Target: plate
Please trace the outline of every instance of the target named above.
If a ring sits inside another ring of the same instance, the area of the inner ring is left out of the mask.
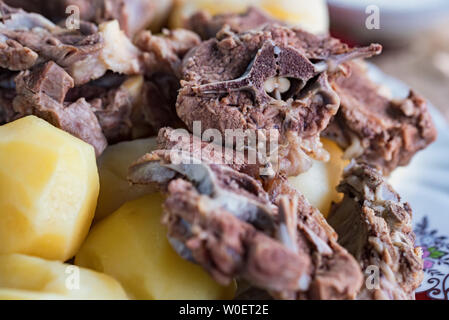
[[[414,214],[413,219],[416,236],[416,244],[423,249],[424,267],[424,279],[421,287],[417,290],[416,298],[420,300],[449,300],[449,127],[440,113],[434,106],[429,105],[432,116],[438,131],[438,137],[437,141],[414,157],[409,166],[396,169],[389,179],[391,183],[405,201],[410,202]],[[390,88],[394,97],[402,98],[407,95],[409,88],[401,82],[383,73],[371,64],[369,68],[370,75],[373,80]]]

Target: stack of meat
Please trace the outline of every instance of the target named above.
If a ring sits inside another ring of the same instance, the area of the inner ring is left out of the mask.
[[[154,0],[106,1],[60,1],[50,9],[39,1],[6,1],[38,13],[31,13],[0,3],[0,125],[32,113],[93,145],[99,156],[108,144],[158,134],[158,149],[140,159],[130,168],[129,179],[133,184],[153,184],[166,194],[164,222],[167,226],[170,243],[180,255],[202,266],[219,283],[226,284],[236,278],[250,284],[252,294],[265,294],[278,299],[412,299],[422,279],[421,251],[415,248],[411,225],[412,211],[384,179],[397,167],[407,165],[413,156],[435,140],[436,133],[424,99],[412,92],[402,100],[390,99],[368,76],[363,59],[380,54],[382,47],[376,44],[360,48],[351,48],[332,37],[312,35],[296,27],[289,27],[253,7],[243,14],[228,14],[212,17],[200,12],[187,21],[186,29],[164,30],[159,36],[142,29],[152,23]],[[286,179],[309,170],[312,159],[328,160],[320,140],[321,136],[334,140],[353,161],[346,170],[338,189],[345,196],[340,203],[335,203],[328,221]],[[276,159],[255,147],[256,161],[248,156],[250,147],[205,138],[212,130],[224,136],[229,130],[254,131],[261,141],[276,141]],[[73,2],[80,6],[83,20],[74,31],[55,24],[61,17],[60,8]],[[138,18],[132,18],[137,8],[144,8]]]

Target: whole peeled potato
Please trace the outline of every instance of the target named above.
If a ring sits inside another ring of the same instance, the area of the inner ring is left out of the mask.
[[[176,0],[170,19],[170,26],[173,28],[183,26],[185,21],[194,13],[199,10],[204,10],[212,15],[231,12],[238,13],[244,12],[250,5],[262,9],[278,20],[284,21],[292,25],[297,25],[302,27],[307,31],[318,34],[327,33],[329,28],[329,19],[326,1],[322,0],[229,0],[225,1],[219,0]]]
[[[37,256],[48,259],[65,261],[73,257],[87,234],[94,216],[99,190],[99,180],[94,150],[92,146],[36,117],[28,116],[0,127],[0,253],[19,253]]]
[[[35,257],[18,254],[9,254],[5,255],[0,255],[0,300],[56,300],[65,299],[88,300],[124,300],[128,298],[122,286],[114,279],[106,275],[93,271],[56,261],[50,261]]]
[[[200,267],[181,258],[171,246],[168,240],[166,227],[162,225],[161,220],[163,197],[157,193],[127,203],[114,213],[104,219],[94,226],[75,259],[75,264],[84,267],[108,274],[118,280],[123,286],[131,298],[142,300],[151,299],[187,299],[191,300],[218,299],[231,299],[234,294],[234,286],[224,287],[218,284]]]

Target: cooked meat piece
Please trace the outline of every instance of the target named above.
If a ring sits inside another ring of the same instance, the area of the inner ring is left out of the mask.
[[[63,103],[68,90],[74,86],[74,81],[67,72],[55,63],[51,61],[44,65],[37,67],[31,71],[27,70],[22,72],[15,78],[17,95],[13,100],[14,111],[18,113],[22,116],[33,114],[42,118],[54,125],[91,144],[95,149],[97,155],[101,154],[107,146],[107,142],[104,136],[98,120],[89,104],[82,98],[73,103]]]
[[[85,58],[90,55],[98,55],[103,46],[103,42],[101,37],[98,33],[88,34],[82,34],[78,31],[73,31],[65,30],[56,26],[52,22],[37,14],[33,13],[28,13],[22,10],[9,7],[0,1],[0,12],[1,16],[0,25],[0,31],[2,46],[6,55],[13,53],[15,49],[19,53],[19,57],[4,58],[2,65],[10,61],[12,65],[3,65],[3,67],[12,70],[24,70],[32,67],[35,63],[52,60],[65,68]]]
[[[382,170],[384,174],[388,174],[397,167],[407,165],[415,154],[426,147],[436,139],[437,133],[427,107],[426,101],[412,90],[407,98],[400,100],[393,100],[381,94],[379,86],[370,80],[363,66],[359,63],[351,63],[351,73],[349,77],[341,77],[332,82],[335,89],[341,100],[341,107],[328,129],[327,128],[323,135],[334,140],[346,150],[346,158],[354,158],[360,161],[365,162]]]
[[[185,54],[192,48],[200,44],[201,40],[198,35],[190,31],[182,29],[169,30],[164,29],[161,35],[154,35],[149,31],[143,31],[138,34],[135,39],[135,44],[143,53],[142,58],[146,76],[151,76],[160,73],[172,74],[179,78],[181,74],[181,61]]]
[[[30,49],[21,45],[21,44],[16,41],[8,38],[5,42],[0,42],[0,67],[8,69],[14,71],[25,70],[32,67],[36,62],[38,57],[37,53]]]
[[[16,119],[18,115],[14,110],[13,105],[13,100],[15,96],[15,86],[14,79],[17,74],[16,72],[12,72],[7,70],[0,70],[0,125],[8,123]]]
[[[83,97],[92,105],[98,118],[109,143],[112,144],[121,141],[141,138],[156,134],[160,128],[167,126],[182,128],[183,124],[177,116],[174,107],[176,100],[176,93],[179,87],[179,81],[173,75],[165,74],[158,74],[146,80],[141,76],[126,76],[108,73],[101,78],[70,90],[66,98],[67,101],[74,101]]]
[[[269,164],[261,163],[260,159],[252,158],[247,154],[235,151],[220,144],[213,143],[216,141],[206,142],[191,134],[186,130],[179,129],[175,130],[170,128],[164,128],[159,131],[158,138],[158,150],[169,150],[189,153],[204,162],[212,164],[226,165],[239,172],[247,174],[257,180],[263,172],[270,169]]]
[[[200,11],[192,15],[186,22],[185,27],[200,35],[202,39],[206,40],[215,37],[218,32],[226,25],[227,25],[230,30],[235,33],[240,33],[261,27],[267,24],[282,24],[282,22],[274,19],[261,10],[251,6],[247,11],[241,14],[231,13],[220,14],[212,16],[207,11]]]
[[[129,91],[122,87],[116,88],[108,91],[100,98],[94,99],[93,108],[98,119],[101,127],[109,143],[112,144],[122,141],[132,139],[132,130],[133,124],[131,118],[133,110],[133,101]]]
[[[287,299],[336,299],[353,298],[360,287],[362,279],[360,268],[352,256],[336,243],[335,235],[317,210],[312,208],[303,197],[287,186],[285,181],[272,186],[271,199],[260,183],[249,176],[233,169],[239,166],[223,164],[228,159],[224,150],[216,149],[197,138],[193,138],[182,144],[186,134],[179,132],[179,139],[169,139],[167,135],[176,135],[169,129],[164,129],[159,133],[158,145],[161,149],[143,157],[130,168],[129,178],[132,183],[157,185],[167,193],[164,222],[168,226],[170,242],[180,255],[201,265],[220,283],[225,284],[239,276],[256,287],[267,290],[276,298]],[[231,158],[240,157],[231,153]],[[284,195],[296,200],[288,200]]]
[[[105,22],[98,27],[92,24],[81,22],[79,30],[71,30],[59,27],[40,15],[9,7],[0,0],[0,50],[3,54],[3,59],[0,59],[0,66],[12,70],[27,70],[37,63],[42,63],[48,61],[54,61],[71,75],[77,86],[102,77],[108,69],[119,73],[130,74],[136,74],[140,72],[140,52],[123,33],[120,29],[116,21]]]
[[[414,299],[414,292],[419,286],[423,277],[423,263],[420,250],[415,247],[415,236],[412,230],[412,211],[408,203],[402,203],[400,197],[385,180],[380,172],[367,165],[353,163],[345,172],[343,181],[337,189],[345,194],[344,198],[341,203],[335,205],[329,219],[329,223],[334,227],[339,236],[339,243],[347,249],[359,262],[363,271],[369,275],[365,285],[358,294],[358,299]],[[374,271],[378,269],[378,275]]]
[[[143,89],[143,96],[142,111],[146,121],[157,131],[165,126],[180,127],[185,126],[177,115],[175,105],[180,87],[181,61],[185,54],[193,47],[197,45],[201,42],[200,37],[191,31],[180,29],[175,30],[163,30],[162,35],[154,35],[149,31],[142,31],[136,36],[135,43],[138,48],[142,51],[142,58],[144,71],[146,78]]]
[[[289,233],[294,235],[292,239],[297,238],[297,248],[301,255],[307,255],[311,257],[313,267],[310,271],[310,283],[307,291],[293,292],[280,292],[272,294],[277,298],[310,299],[314,300],[319,299],[325,300],[334,299],[353,299],[361,286],[363,277],[360,268],[354,258],[342,247],[337,242],[337,235],[320,212],[309,204],[305,197],[290,185],[286,178],[281,177],[272,181],[268,191],[273,202],[278,204],[281,213],[283,211],[292,216],[296,214],[295,229]],[[286,199],[296,199],[294,208]],[[285,224],[284,230],[288,230],[288,224]]]
[[[177,115],[175,108],[177,96],[177,93],[180,87],[178,78],[171,74],[165,73],[158,73],[148,79],[144,82],[142,90],[143,90],[142,111],[145,120],[155,131],[157,133],[159,129],[168,126],[178,128],[183,127],[184,125]]]
[[[0,125],[2,125],[8,123],[16,119],[16,113],[13,108],[13,104],[12,102],[15,96],[15,90],[10,90],[1,88],[0,91]]]
[[[73,5],[78,7],[81,19],[99,24],[111,20],[118,20],[122,29],[127,35],[131,37],[139,31],[146,29],[150,26],[155,29],[159,28],[166,18],[167,11],[170,7],[172,0],[54,0],[50,1],[36,0],[5,0],[5,3],[16,8],[21,8],[29,12],[35,12],[40,14],[57,23],[68,17],[69,13],[65,12],[69,5]]]
[[[350,49],[336,39],[314,36],[299,29],[276,26],[268,26],[261,30],[237,34],[225,30],[217,34],[217,38],[206,41],[189,52],[184,59],[183,66],[182,87],[177,100],[177,113],[191,131],[195,121],[200,121],[203,131],[211,128],[220,130],[224,136],[226,129],[243,130],[257,130],[264,135],[267,142],[272,134],[279,135],[279,162],[277,171],[292,175],[296,175],[307,170],[311,164],[310,157],[326,160],[328,155],[321,147],[319,136],[339,108],[339,98],[328,82],[328,74],[334,75],[345,70],[341,63],[354,58],[371,56],[380,53],[381,47],[377,44],[366,48]]]
[[[144,124],[142,111],[140,110],[142,101],[143,89],[143,76],[125,76],[112,73],[108,73],[99,79],[78,87],[71,89],[66,96],[66,101],[75,101],[80,98],[84,98],[91,104],[109,144],[145,137],[150,135],[155,132],[150,125],[146,124],[146,131],[142,127]]]

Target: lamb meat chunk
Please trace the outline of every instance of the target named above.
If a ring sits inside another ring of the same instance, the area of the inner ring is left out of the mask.
[[[342,202],[334,206],[328,221],[339,235],[339,243],[347,249],[359,262],[363,271],[371,275],[367,279],[366,284],[358,294],[358,299],[414,299],[414,292],[419,286],[423,277],[423,268],[422,253],[419,248],[415,248],[415,236],[412,230],[412,211],[408,203],[402,203],[400,197],[385,180],[381,173],[368,165],[354,163],[344,172],[344,179],[337,189],[345,195]]]
[[[150,125],[154,130],[157,133],[159,129],[168,126],[178,128],[184,127],[183,123],[176,114],[175,104],[176,105],[177,94],[180,87],[179,80],[173,73],[155,73],[154,75],[146,79],[145,79],[142,90],[142,113],[146,123]]]
[[[168,226],[170,242],[180,255],[201,265],[219,282],[225,284],[235,277],[240,277],[256,287],[266,290],[275,298],[288,299],[336,299],[353,298],[360,287],[362,279],[361,269],[352,256],[337,244],[335,235],[317,210],[312,208],[303,197],[291,188],[287,189],[286,183],[272,185],[271,196],[263,189],[261,183],[246,174],[235,170],[243,167],[222,162],[227,160],[225,151],[216,148],[213,152],[204,152],[210,145],[193,136],[187,141],[173,139],[173,131],[164,128],[159,134],[158,145],[159,149],[141,158],[130,168],[129,177],[131,183],[157,186],[168,194],[164,207],[165,213],[163,222]]]
[[[171,74],[179,78],[181,74],[181,63],[184,56],[190,49],[200,44],[201,40],[198,35],[188,30],[182,29],[169,30],[164,29],[161,35],[154,35],[148,30],[140,32],[136,37],[134,42],[139,49],[143,52],[142,58],[146,76],[152,76],[159,73]]]
[[[219,32],[216,38],[204,42],[190,51],[184,58],[181,87],[176,106],[178,115],[191,131],[196,120],[201,122],[202,130],[217,129],[224,135],[226,130],[255,130],[263,133],[265,140],[269,142],[271,134],[279,137],[279,164],[276,171],[290,175],[296,175],[307,170],[311,164],[310,158],[327,160],[327,153],[323,150],[319,137],[339,108],[340,99],[328,82],[329,76],[346,71],[344,62],[359,57],[368,57],[379,53],[382,48],[378,45],[362,48],[352,49],[332,38],[314,36],[299,29],[271,25],[259,30],[237,34],[227,31]]]
[[[261,10],[255,7],[251,7],[245,12],[240,14],[232,13],[219,14],[212,16],[207,11],[199,11],[191,16],[185,23],[185,27],[197,33],[204,41],[215,37],[218,32],[225,26],[231,31],[235,33],[240,33],[251,30],[260,28],[267,24],[276,24],[280,25],[283,23],[274,19]]]
[[[337,235],[320,212],[311,206],[305,197],[292,187],[283,176],[271,182],[267,189],[273,202],[278,204],[280,212],[284,211],[291,216],[296,216],[294,235],[289,238],[298,239],[297,248],[311,258],[313,268],[310,272],[310,283],[307,291],[287,292],[280,292],[272,294],[277,298],[304,299],[320,300],[339,299],[354,299],[362,284],[363,276],[359,266],[356,261],[337,241]],[[295,206],[291,207],[286,199],[295,199]]]
[[[397,167],[407,165],[415,154],[429,145],[436,139],[437,133],[433,123],[425,100],[412,90],[407,98],[400,100],[391,99],[382,94],[379,86],[370,80],[363,65],[355,62],[351,64],[351,73],[349,77],[341,77],[331,82],[341,100],[341,106],[337,114],[323,135],[337,142],[346,152],[346,157],[365,162],[382,170],[384,174],[388,174]]]
[[[0,1],[0,31],[2,47],[5,53],[3,67],[12,70],[23,70],[31,68],[34,64],[50,60],[54,61],[63,67],[66,67],[80,60],[85,59],[87,55],[97,54],[102,49],[103,45],[101,37],[98,33],[88,34],[83,34],[78,31],[65,30],[55,25],[50,21],[38,14],[25,12],[25,11],[7,6],[3,1]],[[8,56],[16,51],[19,55],[15,57]],[[11,64],[6,63],[10,60]]]
[[[13,104],[13,100],[15,96],[15,86],[14,79],[17,74],[16,72],[12,72],[8,70],[3,69],[2,71],[0,68],[0,125],[8,123],[15,120],[18,116],[17,112],[14,111]]]
[[[59,27],[39,14],[26,12],[21,9],[11,8],[0,0],[0,52],[4,53],[0,62],[0,66],[12,70],[26,70],[37,64],[53,61],[65,69],[75,81],[75,85],[80,85],[101,77],[109,70],[119,73],[130,74],[136,74],[140,72],[140,52],[120,29],[117,21],[105,22],[98,26],[82,21],[80,24],[80,28],[76,30]]]
[[[170,242],[180,255],[201,265],[220,283],[228,284],[236,277],[241,277],[257,286],[272,290],[295,290],[307,283],[308,259],[300,257],[278,241],[269,236],[274,233],[275,223],[273,213],[275,209],[261,185],[255,180],[226,166],[202,163],[187,153],[174,153],[170,150],[158,150],[138,161],[130,170],[130,180],[135,183],[158,183],[167,193],[167,199],[164,206],[165,210],[164,223],[168,226]]]
[[[14,71],[25,70],[30,68],[35,65],[38,58],[38,54],[32,50],[28,48],[23,46],[18,42],[14,40],[8,39],[5,41],[0,43],[0,67],[9,69]]]
[[[226,165],[239,172],[247,174],[255,179],[259,178],[261,170],[266,170],[267,165],[256,161],[251,161],[248,156],[241,152],[237,152],[220,144],[215,143],[215,141],[206,142],[188,132],[187,130],[167,128],[162,128],[159,132],[157,141],[159,150],[167,150],[181,152],[185,152],[191,154],[195,157],[206,163],[218,165]]]
[[[163,30],[162,35],[154,35],[149,31],[143,31],[137,34],[135,38],[135,43],[141,52],[143,70],[146,79],[144,83],[143,92],[142,112],[146,122],[152,126],[157,132],[159,129],[167,126],[176,127],[183,127],[184,125],[177,115],[176,110],[176,101],[180,87],[181,61],[185,54],[193,47],[199,44],[201,40],[196,34],[190,31],[182,29],[176,29],[174,30]]]
[[[138,110],[141,106],[142,96],[143,76],[128,76],[111,73],[107,73],[106,75],[99,79],[78,87],[71,89],[66,97],[66,101],[75,101],[80,98],[85,98],[92,106],[94,112],[98,119],[104,134],[110,144],[148,136],[155,131],[146,124],[147,130],[143,130],[140,126],[143,122],[142,120],[143,114]],[[139,133],[136,132],[139,128]]]
[[[156,16],[160,0],[54,0],[50,1],[34,0],[4,0],[8,5],[28,11],[38,13],[57,23],[68,17],[66,10],[69,6],[75,6],[79,9],[80,19],[98,24],[111,20],[118,20],[122,29],[127,35],[131,37],[139,31],[147,28],[155,20],[159,20]]]
[[[59,128],[85,141],[94,147],[97,155],[101,154],[107,146],[107,142],[97,118],[92,110],[91,105],[82,98],[73,103],[65,103],[65,97],[68,90],[74,86],[74,81],[67,72],[55,63],[51,61],[43,65],[37,67],[31,71],[29,70],[21,72],[15,79],[17,96],[13,100],[14,111],[24,116],[33,114],[44,119]]]
[[[179,81],[172,75],[162,73],[146,79],[142,75],[128,76],[112,73],[108,73],[101,78],[71,89],[68,93],[66,100],[71,101],[84,97],[93,107],[109,143],[113,143],[156,135],[159,129],[166,126],[183,127],[181,120],[177,117],[174,107],[176,100],[176,93],[179,87]]]
[[[309,261],[290,251],[279,242],[259,231],[250,224],[242,221],[226,210],[220,207],[214,208],[208,203],[209,199],[200,194],[192,183],[178,179],[171,182],[168,187],[168,196],[165,203],[166,213],[164,220],[169,229],[169,235],[175,245],[182,243],[184,248],[189,251],[188,255],[196,262],[203,266],[219,283],[229,284],[235,276],[239,276],[257,286],[272,290],[282,290],[286,289],[295,290],[302,286],[303,278],[308,268]]]

